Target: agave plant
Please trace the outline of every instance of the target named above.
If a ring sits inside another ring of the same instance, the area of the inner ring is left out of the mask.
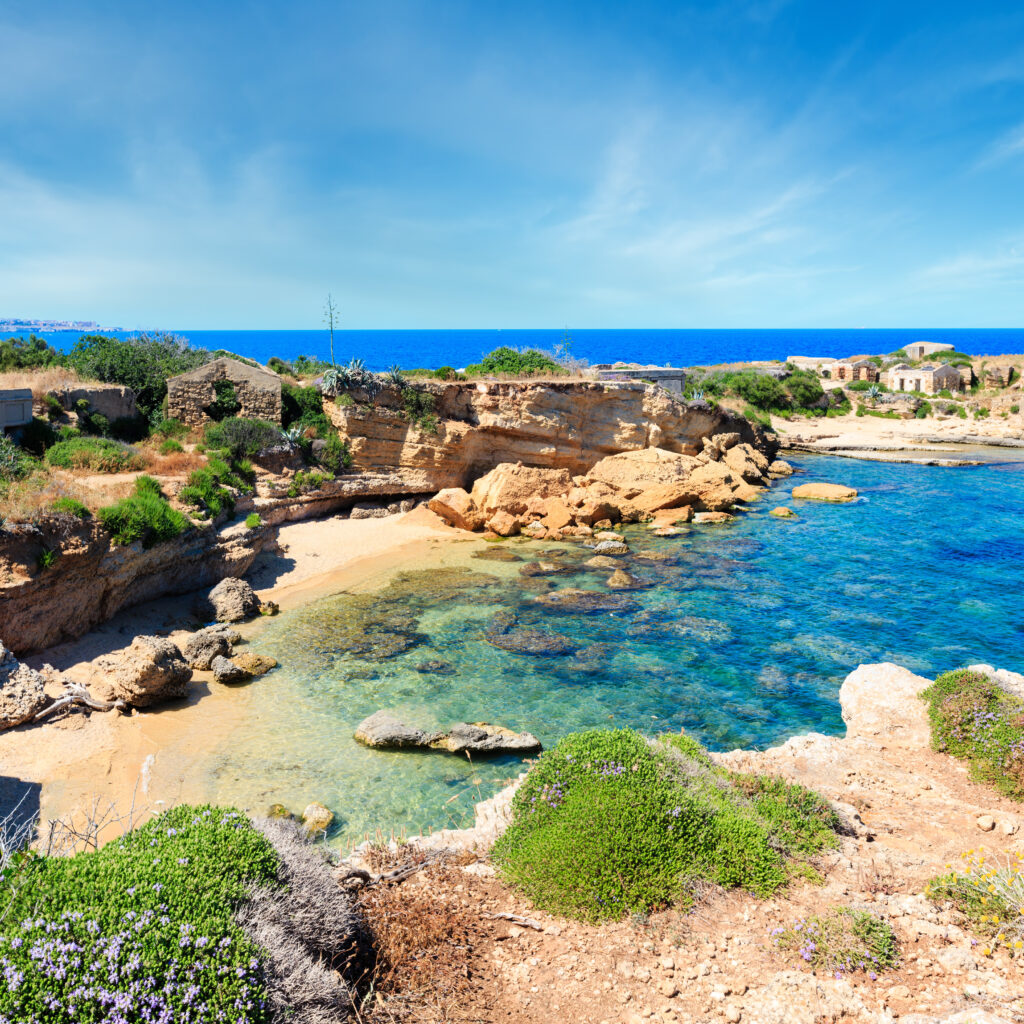
[[[282,435],[289,443],[296,444],[303,436],[304,429],[301,425],[295,424],[281,431]]]
[[[343,368],[331,367],[324,372],[320,380],[320,389],[324,395],[335,395],[342,390],[348,385],[348,371]]]
[[[400,387],[405,383],[404,377],[399,366],[394,363],[387,371],[385,375],[385,380],[390,384]]]
[[[877,385],[873,384],[865,391],[866,396],[873,406],[881,396],[883,392]]]

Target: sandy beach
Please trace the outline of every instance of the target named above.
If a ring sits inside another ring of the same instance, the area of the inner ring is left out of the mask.
[[[114,835],[124,827],[117,819],[131,812],[137,816],[198,797],[189,772],[190,753],[198,756],[226,742],[233,730],[243,727],[249,700],[248,686],[228,687],[214,683],[211,672],[196,671],[187,700],[129,714],[76,712],[51,722],[22,726],[5,733],[0,741],[0,798],[7,807],[24,797],[22,813],[38,813],[45,820],[97,811],[111,820],[104,836]],[[339,517],[285,524],[280,528],[278,551],[261,556],[248,578],[263,600],[275,600],[284,610],[345,589],[372,589],[385,583],[391,574],[412,565],[421,567],[449,544],[471,538],[445,525],[423,506],[407,514],[377,519],[350,520]],[[94,658],[129,644],[136,634],[157,633],[182,642],[200,624],[193,613],[191,594],[154,600],[128,609],[78,640],[56,646],[25,660],[36,668],[50,663],[73,680],[89,678]],[[259,619],[238,626],[247,641],[257,636],[267,620]],[[159,756],[173,749],[173,758]]]

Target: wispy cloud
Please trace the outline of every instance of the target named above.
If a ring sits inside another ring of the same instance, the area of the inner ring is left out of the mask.
[[[1024,156],[1024,121],[1003,134],[988,147],[976,164],[976,169],[982,169],[1012,159]]]

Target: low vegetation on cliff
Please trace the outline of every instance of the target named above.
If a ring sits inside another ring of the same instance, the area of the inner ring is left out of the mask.
[[[1024,701],[1004,689],[985,674],[965,669],[941,674],[921,696],[927,701],[933,748],[969,762],[973,778],[991,785],[1013,799],[1024,800]]]
[[[517,350],[503,345],[482,358],[480,363],[468,365],[465,371],[467,376],[507,375],[512,376],[558,376],[567,374],[566,369],[552,357],[536,349]]]
[[[786,883],[795,863],[836,844],[838,820],[826,801],[811,791],[773,777],[733,773],[716,766],[698,743],[683,735],[666,735],[655,743],[630,730],[599,730],[570,735],[542,756],[514,797],[512,825],[494,847],[493,856],[505,878],[529,896],[540,909],[590,920],[615,918],[671,904],[691,906],[708,883],[741,888],[766,898]]]

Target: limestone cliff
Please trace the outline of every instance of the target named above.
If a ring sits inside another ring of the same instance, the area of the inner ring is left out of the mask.
[[[418,427],[402,409],[402,394],[395,388],[385,388],[371,404],[355,392],[351,405],[326,402],[324,409],[349,443],[357,469],[398,472],[413,492],[436,491],[450,487],[468,488],[474,480],[500,464],[521,462],[534,467],[566,469],[580,475],[606,456],[650,447],[696,456],[702,449],[703,439],[718,434],[738,432],[739,439],[772,456],[775,444],[746,420],[703,402],[683,402],[657,386],[631,382],[575,382],[507,382],[431,383],[421,386],[434,396],[437,431]]]

